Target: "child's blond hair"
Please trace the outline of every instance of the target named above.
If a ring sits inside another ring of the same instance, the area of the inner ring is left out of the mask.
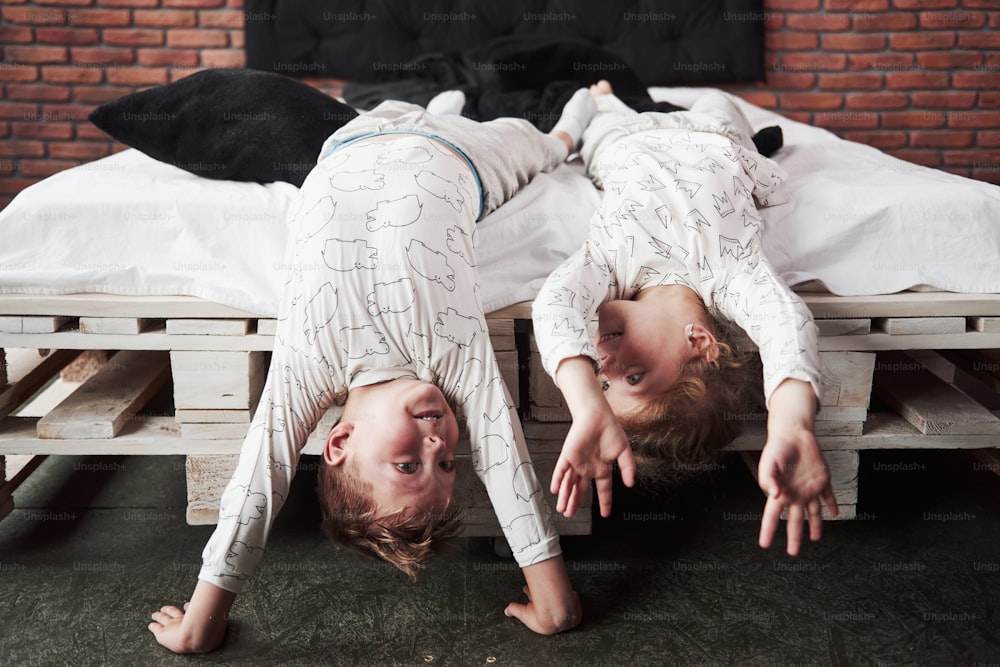
[[[319,474],[317,493],[323,514],[322,529],[335,542],[369,556],[386,561],[405,573],[412,582],[416,581],[423,562],[444,550],[458,531],[460,508],[453,503],[441,511],[422,510],[415,512],[398,511],[381,517],[372,498],[373,485],[341,466],[324,465]]]
[[[664,486],[681,481],[715,465],[721,457],[722,451],[740,432],[742,423],[762,394],[759,358],[740,329],[726,320],[709,315],[719,354],[712,363],[699,358],[685,364],[677,381],[663,394],[618,417],[632,447],[640,479],[647,485]]]

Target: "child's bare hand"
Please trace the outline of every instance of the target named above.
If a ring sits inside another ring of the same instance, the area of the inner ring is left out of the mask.
[[[612,476],[613,462],[618,462],[624,483],[628,486],[634,486],[635,466],[631,449],[624,432],[609,408],[605,410],[593,410],[574,418],[553,473],[549,490],[554,494],[558,493],[557,511],[568,517],[573,516],[589,486],[591,479],[595,480],[601,516],[610,516],[612,503]]]
[[[528,598],[528,604],[512,602],[508,605],[504,612],[506,616],[516,618],[533,631],[539,634],[548,635],[556,634],[573,628],[579,625],[582,616],[580,603],[578,595],[573,590],[571,599],[560,605],[545,605],[537,604],[532,598],[529,586],[525,585],[522,590]]]
[[[194,646],[192,639],[189,634],[183,626],[184,611],[173,605],[168,605],[151,614],[152,622],[148,623],[148,628],[154,635],[158,643],[175,653],[181,654],[199,652],[199,647]]]
[[[810,429],[782,430],[774,431],[770,430],[758,467],[758,483],[768,496],[762,519],[759,541],[761,547],[769,547],[778,526],[782,512],[787,510],[787,554],[794,556],[798,554],[802,539],[804,521],[808,521],[810,540],[820,540],[822,529],[821,503],[825,505],[833,516],[837,515],[837,502],[831,485],[829,472],[814,434]]]

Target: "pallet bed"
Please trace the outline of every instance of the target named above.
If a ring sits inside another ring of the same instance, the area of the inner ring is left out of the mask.
[[[42,297],[22,295],[0,297],[0,349],[43,350],[45,354],[0,354],[0,473],[8,456],[19,455],[18,471],[7,471],[0,487],[0,519],[13,509],[13,493],[46,455],[185,455],[189,524],[215,523],[219,497],[235,466],[236,456],[264,382],[276,321],[192,297],[131,297],[91,294]],[[801,295],[817,319],[826,393],[815,429],[831,469],[842,518],[853,518],[857,513],[859,451],[871,449],[972,449],[995,463],[1000,437],[1000,295],[911,292],[885,296],[841,297],[814,292]],[[523,417],[524,430],[540,479],[548,480],[570,423],[558,390],[544,373],[530,334],[530,304],[523,303],[489,314],[490,333],[505,380]],[[101,369],[42,417],[14,417],[12,413],[55,378],[84,350],[115,351]],[[465,533],[471,536],[501,536],[492,509],[466,453],[461,455],[457,499],[465,509]],[[729,448],[740,452],[752,470],[765,440],[765,415],[749,414],[742,434]],[[559,516],[556,523],[562,535],[591,533],[590,497],[572,520]],[[162,390],[172,393],[173,414],[143,413],[143,406]],[[318,454],[329,425],[325,419],[310,439],[304,453]],[[873,397],[892,410],[869,411]]]

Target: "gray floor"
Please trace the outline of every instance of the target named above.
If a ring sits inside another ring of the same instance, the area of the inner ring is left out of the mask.
[[[432,563],[415,586],[385,566],[337,550],[318,532],[312,473],[301,472],[288,505],[279,518],[264,565],[238,602],[226,641],[217,653],[189,658],[175,657],[159,647],[146,629],[149,611],[167,602],[181,603],[193,588],[201,550],[212,528],[185,525],[183,460],[179,457],[50,457],[15,496],[17,510],[0,523],[0,665],[150,665],[212,662],[255,665],[793,665],[967,665],[1000,663],[1000,477],[962,451],[862,453],[860,521],[827,523],[825,537],[796,560],[755,546],[762,496],[738,460],[666,498],[616,491],[616,517],[598,523],[594,536],[563,539],[570,574],[585,606],[585,621],[577,630],[554,637],[538,637],[501,613],[507,601],[518,597],[523,580],[512,562],[496,557],[487,539],[461,540],[453,553]]]

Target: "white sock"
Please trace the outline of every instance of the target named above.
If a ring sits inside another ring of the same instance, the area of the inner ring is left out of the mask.
[[[426,112],[436,115],[460,115],[466,100],[463,90],[448,90],[440,93],[430,100],[426,107]]]
[[[593,118],[597,110],[596,104],[593,97],[587,88],[578,89],[565,105],[560,118],[554,126],[553,131],[563,131],[573,139],[574,147],[578,147],[582,134]]]

